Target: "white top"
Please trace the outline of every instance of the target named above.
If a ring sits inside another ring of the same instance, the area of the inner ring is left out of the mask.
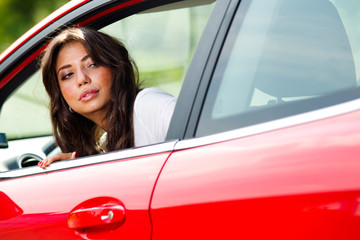
[[[176,104],[177,99],[169,94],[159,89],[155,88],[146,88],[139,92],[135,99],[134,108],[133,119],[134,129],[135,147],[139,146],[162,142],[166,140],[165,139],[174,109]]]
[[[157,143],[165,141],[166,136],[171,119],[176,103],[177,99],[171,95],[157,88],[146,88],[139,92],[136,97],[134,104],[133,122],[134,126],[135,147]],[[99,149],[106,149],[106,143],[107,133],[105,132],[99,140],[98,145]]]

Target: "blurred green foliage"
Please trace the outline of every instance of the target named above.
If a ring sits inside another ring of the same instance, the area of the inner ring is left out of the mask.
[[[4,51],[8,47],[18,38],[22,35],[32,27],[52,12],[70,0],[0,0],[0,53]]]

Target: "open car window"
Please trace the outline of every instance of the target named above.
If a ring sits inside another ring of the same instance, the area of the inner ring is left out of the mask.
[[[124,42],[139,69],[140,79],[143,83],[142,87],[157,87],[177,97],[181,88],[183,80],[195,49],[209,17],[214,5],[213,1],[201,1],[200,6],[184,6],[176,3],[147,10],[112,23],[99,30],[119,39]],[[3,105],[0,117],[0,132],[6,133],[9,143],[9,148],[1,149],[0,172],[24,167],[19,160],[22,155],[30,153],[42,158],[59,152],[53,144],[51,124],[48,111],[49,101],[42,83],[41,74],[38,70],[9,97]]]

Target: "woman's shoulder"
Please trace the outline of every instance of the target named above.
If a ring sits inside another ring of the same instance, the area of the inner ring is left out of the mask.
[[[142,98],[147,97],[145,98],[152,97],[162,97],[160,96],[172,97],[172,98],[174,97],[170,94],[158,88],[152,87],[150,88],[146,88],[141,90],[138,94],[136,98]]]
[[[139,92],[135,100],[134,107],[134,113],[135,117],[142,119],[153,119],[154,117],[158,117],[170,115],[171,116],[174,110],[176,103],[177,99],[170,94],[160,89],[156,88],[146,88]]]
[[[176,103],[176,98],[164,91],[157,88],[146,88],[139,92],[136,98],[134,108],[134,122],[135,144],[137,146],[145,145],[164,141]]]
[[[152,107],[150,106],[155,106],[162,103],[176,102],[176,98],[174,97],[170,94],[160,89],[153,87],[151,88],[146,88],[140,91],[137,96],[135,100],[135,107],[139,106],[139,105]]]

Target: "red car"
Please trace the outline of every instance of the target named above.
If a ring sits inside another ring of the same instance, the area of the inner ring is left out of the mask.
[[[33,28],[0,55],[0,239],[154,239],[360,239],[360,59],[360,0],[216,0],[144,0],[94,1],[71,1]],[[45,170],[36,166],[38,161],[59,151],[52,137],[46,96],[38,69],[38,58],[48,42],[62,26],[86,26],[99,29],[123,40],[139,66],[141,79],[149,86],[155,86],[176,95],[178,100],[165,142],[157,144],[101,154],[55,163]]]

